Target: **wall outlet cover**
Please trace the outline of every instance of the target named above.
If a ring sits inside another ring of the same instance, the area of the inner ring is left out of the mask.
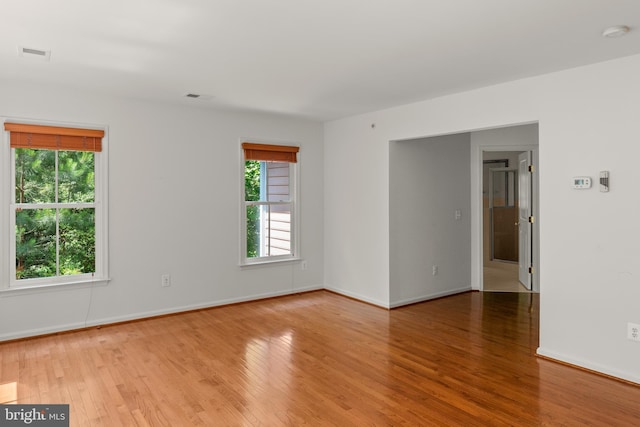
[[[636,341],[640,342],[640,324],[628,323],[627,334],[627,338],[630,340]]]

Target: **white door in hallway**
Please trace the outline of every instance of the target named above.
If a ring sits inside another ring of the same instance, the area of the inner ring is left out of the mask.
[[[518,212],[519,254],[519,280],[528,290],[532,290],[532,275],[529,268],[532,267],[532,224],[530,221],[532,214],[532,184],[530,168],[531,162],[531,152],[527,151],[520,154],[519,156],[518,179],[518,201],[519,205]]]

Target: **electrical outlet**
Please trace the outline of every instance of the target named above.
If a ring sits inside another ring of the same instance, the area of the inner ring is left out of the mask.
[[[433,265],[432,268],[432,275],[435,276],[438,274],[438,267],[437,265]]]
[[[163,287],[167,287],[171,286],[171,276],[167,274],[161,276],[161,286]]]
[[[636,341],[640,342],[640,324],[628,323],[627,334],[627,338],[630,340]]]

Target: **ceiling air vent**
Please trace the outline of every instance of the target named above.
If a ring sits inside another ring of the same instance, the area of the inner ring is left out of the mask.
[[[18,49],[18,56],[34,58],[41,59],[45,61],[50,61],[50,51],[19,46]]]
[[[186,93],[184,96],[187,98],[193,99],[204,100],[210,100],[214,98],[214,96],[213,95],[194,93]]]

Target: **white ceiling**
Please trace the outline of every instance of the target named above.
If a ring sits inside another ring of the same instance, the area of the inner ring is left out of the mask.
[[[322,121],[409,103],[447,94],[633,54],[640,53],[640,0],[55,0],[2,0],[0,7],[0,79],[78,87],[89,90],[163,102],[188,103],[205,107],[278,112]],[[624,23],[633,29],[626,37],[615,39],[601,38],[603,28]],[[17,46],[51,51],[50,62],[17,55]],[[214,95],[209,101],[183,98],[189,92]]]

